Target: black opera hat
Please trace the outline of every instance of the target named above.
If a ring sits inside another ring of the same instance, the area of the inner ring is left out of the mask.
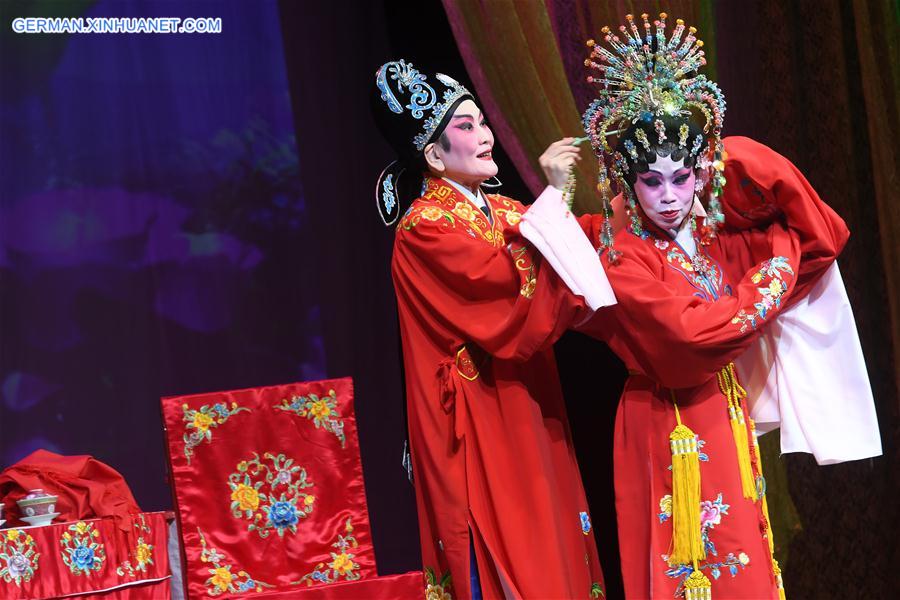
[[[386,225],[393,225],[400,216],[400,201],[397,184],[400,175],[422,157],[424,148],[440,136],[457,106],[466,99],[474,100],[474,96],[463,86],[451,77],[436,72],[432,79],[419,71],[403,59],[386,63],[377,70],[375,80],[376,86],[372,96],[372,111],[381,132],[399,157],[384,169],[378,179],[375,194],[379,214]]]

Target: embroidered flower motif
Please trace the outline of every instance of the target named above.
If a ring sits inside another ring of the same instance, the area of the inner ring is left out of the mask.
[[[333,560],[329,565],[338,575],[345,575],[354,569],[354,563],[348,554],[344,553],[336,554],[332,553]]]
[[[667,249],[671,243],[668,241],[657,238],[654,239],[654,244],[658,249],[663,250]]]
[[[31,566],[31,562],[23,554],[15,553],[8,562],[8,571],[10,576],[14,579],[18,579],[22,577],[27,573]]]
[[[709,500],[701,502],[701,527],[711,527],[721,523],[721,512],[719,507]]]
[[[508,210],[503,212],[504,217],[507,222],[510,226],[515,226],[520,223],[522,216],[518,211]]]
[[[36,552],[36,544],[31,536],[19,530],[12,529],[0,533],[0,578],[7,583],[14,582],[18,588],[23,582],[28,583],[38,569],[40,554]]]
[[[668,494],[659,499],[659,512],[658,516],[660,524],[664,522],[672,516],[672,496]]]
[[[137,568],[140,570],[144,570],[144,566],[148,564],[152,564],[152,550],[153,546],[143,542],[139,542],[136,548],[135,554],[138,565]]]
[[[441,219],[443,213],[440,209],[434,206],[428,206],[423,208],[420,212],[421,217],[431,222],[435,222]]]
[[[214,421],[214,420],[209,414],[198,412],[194,415],[193,424],[194,428],[203,433],[207,431]]]
[[[587,512],[580,512],[579,515],[582,531],[584,535],[589,535],[592,528],[590,518]]]
[[[61,555],[64,563],[73,575],[87,575],[91,572],[98,572],[102,567],[106,557],[104,544],[99,541],[99,533],[92,524],[81,521],[67,527],[67,531],[60,537],[60,544],[63,549]]]
[[[206,580],[207,592],[210,596],[218,596],[225,593],[242,593],[253,590],[260,593],[264,588],[274,588],[275,586],[256,580],[243,570],[239,570],[237,574],[232,573],[232,565],[222,563],[227,557],[214,548],[208,546],[206,539],[202,531],[198,528],[201,546],[201,562],[213,565],[208,571],[211,576]]]
[[[308,516],[314,511],[315,496],[302,491],[313,487],[313,483],[308,478],[306,470],[281,454],[276,456],[267,452],[262,457],[271,464],[261,461],[258,454],[254,453],[254,459],[238,462],[237,471],[229,475],[228,482],[232,501],[230,507],[233,517],[250,521],[248,531],[257,531],[261,538],[267,538],[273,528],[281,538],[287,532],[296,533],[299,520]]]
[[[461,218],[468,221],[474,221],[476,216],[475,212],[470,204],[466,202],[457,202],[452,211],[455,214]]]
[[[183,421],[186,425],[183,435],[184,446],[184,454],[189,465],[194,454],[194,449],[205,440],[209,444],[212,440],[212,430],[225,422],[232,416],[242,411],[249,411],[250,409],[238,406],[234,401],[230,409],[223,403],[218,403],[213,406],[204,405],[198,410],[190,409],[188,404],[182,404],[183,416]]]
[[[763,287],[758,287],[757,291],[760,295],[760,300],[753,305],[755,312],[741,308],[731,320],[732,324],[741,324],[741,332],[756,328],[759,320],[764,320],[769,312],[774,308],[780,307],[781,299],[788,290],[788,284],[784,281],[783,273],[794,274],[787,258],[782,256],[777,256],[762,263],[758,271],[751,276],[751,281],[757,285],[763,282],[767,277],[771,278],[768,284]]]
[[[452,579],[449,572],[444,573],[439,582],[434,571],[431,567],[425,567],[424,571],[426,587],[425,592],[426,600],[453,600],[450,591],[452,587]]]
[[[426,588],[426,600],[452,600],[452,596],[440,585],[428,585]]]
[[[231,495],[231,500],[237,501],[239,509],[245,511],[255,511],[259,505],[259,494],[256,489],[244,484],[239,484],[234,490]]]
[[[344,431],[344,423],[337,405],[336,390],[330,389],[327,395],[320,397],[316,394],[310,394],[306,396],[296,395],[288,399],[282,399],[280,404],[273,405],[273,408],[287,412],[291,412],[298,416],[305,417],[313,422],[317,429],[323,429],[335,435],[340,440],[342,448],[346,446],[346,439]]]
[[[221,568],[211,569],[209,571],[212,575],[209,581],[223,593],[227,591],[231,584],[234,578],[230,571],[230,567],[219,567]]]
[[[93,568],[94,560],[94,550],[87,546],[81,545],[76,547],[72,555],[72,561],[78,569],[88,570]]]
[[[289,528],[295,526],[299,519],[296,509],[292,503],[287,501],[281,500],[273,503],[268,510],[268,524],[279,529]]]
[[[337,539],[332,545],[338,551],[330,552],[331,560],[327,565],[324,561],[317,564],[313,571],[305,575],[298,581],[291,585],[299,585],[304,583],[308,586],[318,583],[330,584],[338,581],[342,578],[348,581],[358,580],[362,576],[358,572],[360,565],[353,560],[355,555],[349,552],[348,549],[358,547],[358,542],[352,534],[353,530],[351,518],[348,518],[344,526],[344,535],[338,534]]]
[[[749,556],[742,552],[737,556],[733,553],[729,553],[723,560],[716,562],[711,558],[718,556],[716,547],[710,537],[710,531],[722,522],[722,515],[728,515],[729,505],[723,502],[723,493],[719,493],[714,501],[702,501],[700,507],[701,533],[702,541],[707,554],[707,560],[699,563],[698,567],[701,571],[706,570],[713,579],[718,579],[721,575],[723,569],[727,569],[732,578],[751,561]],[[674,598],[683,597],[684,583],[694,570],[691,565],[679,564],[668,568],[665,572],[667,576],[680,580],[675,592]],[[660,499],[660,524],[668,519],[671,514],[671,496],[667,495]],[[661,557],[668,567],[669,556],[664,554]]]

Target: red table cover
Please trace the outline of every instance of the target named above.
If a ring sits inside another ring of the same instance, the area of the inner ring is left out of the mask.
[[[81,598],[106,597],[122,600],[136,598],[170,599],[170,573],[167,549],[167,527],[163,512],[132,514],[129,528],[125,531],[118,527],[116,519],[108,518],[66,522],[36,527],[16,527],[0,530],[0,597],[8,600],[70,597],[77,595]]]
[[[194,598],[222,595],[299,590],[376,576],[353,408],[352,379],[338,379],[196,395],[164,398],[162,402],[181,535],[186,557],[184,577],[189,595]]]

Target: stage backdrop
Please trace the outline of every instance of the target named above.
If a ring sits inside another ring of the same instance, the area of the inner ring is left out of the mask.
[[[326,369],[310,257],[319,252],[302,187],[276,5],[271,2],[250,7],[240,2],[184,4],[104,1],[73,3],[2,3],[2,106],[0,228],[0,392],[2,396],[2,464],[12,463],[40,446],[64,454],[91,454],[122,471],[145,510],[168,507],[158,396],[324,377]],[[25,35],[12,33],[8,25],[14,16],[220,16],[225,26],[221,35]]]

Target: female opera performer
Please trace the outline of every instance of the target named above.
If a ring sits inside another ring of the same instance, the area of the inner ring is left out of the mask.
[[[602,595],[602,579],[587,506],[574,454],[551,345],[566,329],[614,301],[596,252],[562,201],[562,188],[578,150],[567,139],[552,144],[540,161],[551,184],[534,203],[544,207],[550,232],[541,237],[543,256],[519,233],[518,225],[527,208],[515,200],[482,192],[481,185],[498,172],[491,155],[494,138],[471,94],[456,81],[441,74],[425,75],[405,61],[392,61],[378,69],[372,108],[380,129],[400,157],[383,172],[376,187],[377,206],[386,225],[398,221],[392,260],[406,380],[408,428],[428,599],[473,598],[588,598]],[[419,197],[404,198],[397,178],[411,183]],[[576,275],[566,276],[567,262]]]
[[[628,598],[783,598],[781,573],[775,558],[755,428],[734,363],[780,314],[804,299],[829,271],[849,236],[843,220],[823,202],[792,163],[767,147],[744,137],[720,138],[725,102],[717,86],[696,72],[705,62],[701,43],[680,19],[670,37],[666,37],[664,14],[651,26],[645,14],[639,26],[630,15],[620,37],[604,28],[606,46],[589,41],[592,51],[586,63],[601,91],[584,115],[584,124],[600,162],[600,187],[606,215],[610,216],[610,183],[623,194],[628,215],[627,226],[612,236],[608,222],[594,235],[618,303],[599,312],[581,329],[606,341],[625,362],[630,374],[617,411],[614,446],[615,488],[622,571]],[[851,459],[880,453],[880,443],[870,444]],[[817,378],[819,374],[798,369],[790,378]],[[870,398],[858,411],[874,419]],[[709,195],[705,209],[696,198]]]

